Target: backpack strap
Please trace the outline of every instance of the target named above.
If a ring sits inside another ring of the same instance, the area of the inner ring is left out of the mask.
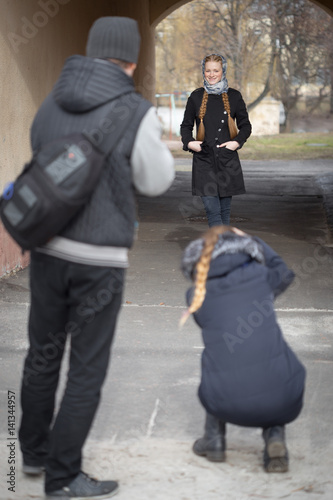
[[[89,133],[83,131],[83,135],[88,138],[93,145],[106,156],[109,156],[117,144],[132,120],[137,113],[141,113],[143,116],[151,105],[146,100],[141,99],[134,103],[132,101],[130,106],[126,106],[117,99],[113,106],[103,118],[101,118],[99,126],[98,126]]]

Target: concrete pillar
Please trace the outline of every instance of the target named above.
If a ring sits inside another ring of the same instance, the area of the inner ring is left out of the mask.
[[[149,0],[145,0],[140,4],[134,0],[131,0],[130,4],[133,4],[129,10],[138,21],[141,35],[141,46],[139,59],[137,68],[134,75],[137,90],[147,99],[155,104],[155,29],[150,25],[149,12]]]
[[[30,157],[29,130],[34,115],[40,104],[51,89],[60,71],[64,61],[71,54],[84,52],[86,35],[95,13],[90,2],[86,0],[84,10],[82,1],[72,0],[6,0],[0,0],[0,103],[1,107],[0,136],[1,143],[0,154],[0,187],[1,191],[6,183],[16,177]],[[9,237],[0,223],[0,276],[11,269],[26,265],[28,258],[27,254],[23,258],[20,250]]]
[[[151,26],[150,15],[150,0],[125,0],[117,2],[112,2],[112,15],[121,16],[127,16],[135,19],[138,21],[141,38],[141,45],[137,69],[134,75],[134,79],[137,89],[144,97],[153,102],[155,98],[155,29]]]

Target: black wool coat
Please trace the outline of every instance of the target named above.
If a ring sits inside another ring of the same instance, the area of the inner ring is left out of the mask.
[[[206,112],[203,122],[205,127],[205,135],[201,152],[193,152],[192,175],[192,194],[200,196],[231,196],[245,193],[245,189],[242,170],[237,151],[233,151],[225,148],[217,148],[216,145],[230,141],[230,137],[228,125],[228,116],[223,103],[222,96],[209,93]],[[195,140],[193,133],[194,123],[198,128],[200,121],[198,117],[204,91],[203,87],[192,92],[188,99],[181,128],[181,134],[184,150],[188,150],[188,143]],[[251,127],[245,103],[239,91],[229,88],[228,93],[231,115],[236,121],[240,133],[233,139],[238,142],[241,148],[251,134]]]
[[[268,245],[258,238],[253,238],[261,244],[264,250],[265,264],[260,264],[244,253],[222,254],[212,261],[207,282],[207,291],[203,305],[194,315],[195,320],[202,330],[204,345],[201,368],[201,381],[198,392],[201,403],[208,412],[227,422],[241,426],[266,427],[286,424],[294,420],[300,413],[302,406],[305,377],[305,369],[285,340],[276,319],[273,302],[275,297],[285,290],[293,280],[294,274],[289,270],[284,262]],[[188,302],[193,294],[193,288],[188,293]]]

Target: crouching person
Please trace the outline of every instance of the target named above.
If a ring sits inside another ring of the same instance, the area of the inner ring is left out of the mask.
[[[181,322],[185,322],[188,315],[193,313],[196,322],[202,330],[204,346],[201,368],[201,381],[198,393],[201,402],[206,411],[205,435],[195,442],[193,452],[212,461],[225,461],[225,445],[226,423],[250,427],[262,427],[265,446],[263,459],[266,472],[286,472],[288,468],[288,454],[285,437],[285,426],[297,418],[302,408],[305,379],[305,369],[285,340],[276,319],[273,300],[288,287],[294,278],[293,272],[289,270],[283,260],[263,241],[257,237],[252,237],[235,228],[224,226],[217,226],[208,230],[203,237],[190,243],[183,253],[182,270],[185,276],[195,282],[195,286],[187,292],[187,301],[190,307]]]

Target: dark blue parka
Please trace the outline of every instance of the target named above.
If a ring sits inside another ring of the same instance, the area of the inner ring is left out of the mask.
[[[286,424],[294,420],[301,411],[305,379],[305,369],[284,339],[276,318],[273,304],[274,298],[286,289],[294,278],[293,272],[289,270],[284,262],[268,245],[258,238],[254,238],[263,247],[265,264],[261,264],[245,253],[223,254],[212,260],[206,285],[206,294],[203,306],[193,315],[201,330],[205,347],[202,356],[202,372],[199,393],[200,401],[208,412],[229,423],[245,426],[264,427]],[[188,293],[188,300],[193,296],[193,288]]]

